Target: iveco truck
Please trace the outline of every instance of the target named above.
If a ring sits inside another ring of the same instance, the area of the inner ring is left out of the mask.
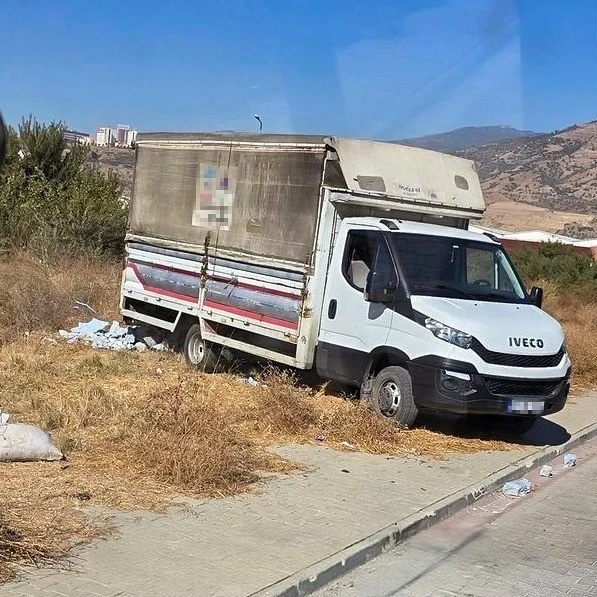
[[[207,372],[238,351],[301,369],[315,369],[321,377],[356,386],[378,413],[408,427],[422,410],[491,416],[519,433],[529,430],[539,416],[562,410],[568,395],[571,366],[561,325],[541,309],[542,289],[527,290],[502,246],[494,238],[467,230],[470,221],[483,217],[484,201],[474,164],[466,159],[391,143],[319,136],[280,135],[151,133],[139,135],[120,306],[125,320],[158,326],[180,339],[188,363]]]

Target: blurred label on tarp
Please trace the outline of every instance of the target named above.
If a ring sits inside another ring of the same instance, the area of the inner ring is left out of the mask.
[[[196,204],[192,216],[192,226],[219,228],[223,230],[229,230],[232,218],[232,210],[236,185],[236,169],[232,167],[226,168],[209,165],[200,165],[196,189]]]

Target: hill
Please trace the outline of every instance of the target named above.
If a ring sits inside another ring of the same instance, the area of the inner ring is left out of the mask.
[[[522,131],[509,126],[497,125],[498,126],[470,127],[463,127],[448,132],[401,140],[395,142],[407,145],[446,152],[450,152],[479,146],[499,141],[516,139],[522,137],[529,137],[541,134],[530,131]]]
[[[506,200],[523,202],[558,211],[572,211],[580,213],[594,213],[597,209],[597,120],[586,124],[573,126],[567,129],[550,134],[488,144],[483,146],[464,150],[457,153],[477,162],[487,204]]]

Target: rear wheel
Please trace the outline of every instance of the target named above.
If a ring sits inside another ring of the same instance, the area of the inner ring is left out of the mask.
[[[201,328],[199,324],[192,324],[188,330],[184,339],[183,350],[186,362],[192,367],[208,373],[216,372],[218,364],[218,356],[214,350],[212,345],[203,339],[201,333]]]
[[[370,392],[367,396],[374,410],[380,417],[392,419],[403,426],[408,427],[414,423],[418,413],[414,400],[410,375],[404,368],[396,366],[390,366],[381,370],[373,380]]]

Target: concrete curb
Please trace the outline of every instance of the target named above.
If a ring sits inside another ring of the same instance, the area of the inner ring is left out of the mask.
[[[478,482],[454,493],[438,501],[426,508],[372,534],[301,571],[251,595],[255,597],[302,597],[322,587],[367,562],[415,534],[449,517],[472,504],[488,493],[496,490],[507,481],[521,477],[530,470],[541,466],[559,455],[592,438],[597,436],[597,423],[593,423],[574,434],[565,444],[543,448],[485,477]]]

